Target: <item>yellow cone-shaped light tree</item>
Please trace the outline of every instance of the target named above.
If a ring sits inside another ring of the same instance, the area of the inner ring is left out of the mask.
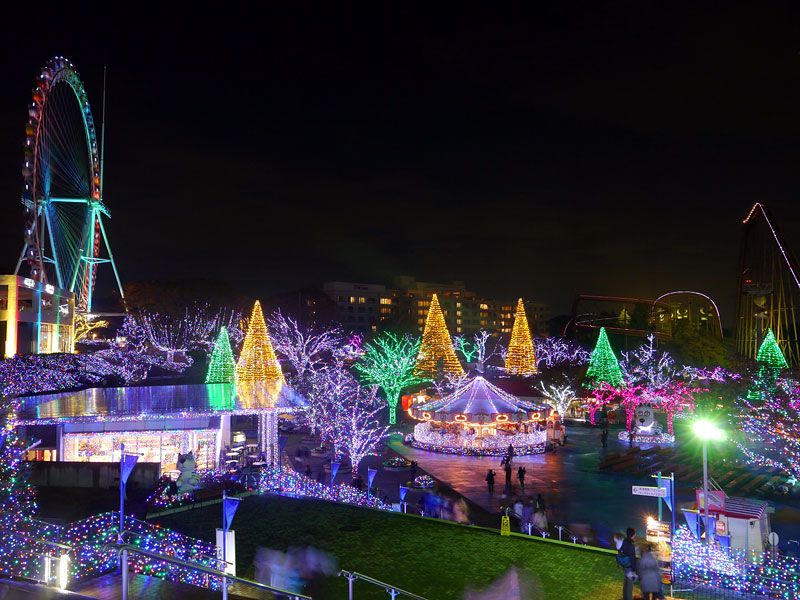
[[[273,348],[264,319],[260,303],[256,301],[253,308],[239,358],[236,367],[236,382],[263,382],[267,383],[284,382],[284,378]]]
[[[532,375],[537,373],[535,352],[522,298],[519,298],[516,309],[515,318],[507,353],[505,366],[508,373],[519,375]]]
[[[464,373],[463,369],[458,359],[436,294],[433,294],[423,333],[414,373],[417,377],[434,380],[438,377],[441,364],[442,375],[458,376]]]

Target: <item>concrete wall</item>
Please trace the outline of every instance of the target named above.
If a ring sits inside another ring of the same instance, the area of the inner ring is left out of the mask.
[[[65,487],[110,488],[119,486],[119,478],[120,466],[118,462],[109,463],[93,462],[57,462],[31,461],[30,484],[39,487]],[[130,475],[128,482],[128,487],[148,487],[153,485],[160,475],[160,465],[156,463],[138,463]]]

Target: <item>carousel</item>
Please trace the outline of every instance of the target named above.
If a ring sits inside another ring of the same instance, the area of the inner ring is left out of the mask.
[[[518,398],[498,388],[481,377],[477,376],[443,398],[412,405],[408,412],[414,418],[420,421],[406,440],[411,446],[431,451],[454,454],[475,455],[502,455],[507,453],[509,445],[513,446],[515,455],[543,453],[548,446],[562,430],[557,414],[552,418],[550,406],[536,404]]]

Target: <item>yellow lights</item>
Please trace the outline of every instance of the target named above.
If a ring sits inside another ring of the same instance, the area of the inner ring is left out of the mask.
[[[263,382],[267,383],[284,382],[284,378],[275,354],[264,319],[260,303],[256,301],[253,308],[239,358],[236,368],[236,382]]]
[[[499,423],[503,423],[508,422],[509,417],[505,414],[499,414],[495,416],[495,421]]]
[[[422,339],[414,373],[419,378],[434,379],[441,375],[461,376],[465,373],[456,355],[438,299],[437,295],[433,294],[430,304],[430,308],[425,323]]]
[[[423,412],[422,414],[422,418],[425,420],[431,420],[432,416],[429,412]]]
[[[392,299],[390,298],[380,298],[380,304],[385,305],[391,305],[392,303]]]
[[[509,374],[524,375],[532,375],[537,373],[535,353],[523,302],[520,297],[517,304],[514,322],[506,359],[506,369]]]
[[[468,418],[467,415],[463,414],[456,414],[453,419],[457,422],[466,422]]]

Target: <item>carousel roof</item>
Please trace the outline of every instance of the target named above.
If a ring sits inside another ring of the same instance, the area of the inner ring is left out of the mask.
[[[509,421],[527,421],[530,413],[542,410],[545,408],[522,400],[502,390],[478,375],[443,398],[414,407],[412,412],[417,418],[436,421],[447,421],[460,420],[474,422],[496,421],[498,415],[505,415]],[[460,419],[457,415],[463,415]]]

